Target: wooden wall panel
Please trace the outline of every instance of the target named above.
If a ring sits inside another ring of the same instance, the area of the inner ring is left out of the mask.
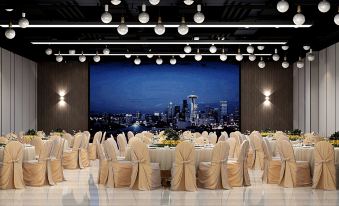
[[[327,133],[326,128],[326,120],[327,122],[326,113],[327,109],[326,108],[327,104],[326,102],[327,98],[326,97],[327,92],[326,85],[327,87],[326,70],[326,64],[327,60],[326,55],[326,49],[319,52],[319,134],[325,136],[326,136]]]
[[[317,52],[314,53],[315,57],[315,59],[312,63],[311,61],[311,75],[310,73],[311,79],[311,91],[310,95],[311,112],[310,116],[311,120],[311,126],[310,131],[314,131],[318,132],[319,130],[319,53]]]
[[[335,111],[336,117],[336,131],[339,131],[339,43],[336,44],[335,57],[336,57],[335,60],[336,68],[335,72],[336,76],[335,75],[336,87],[336,104],[335,102],[336,108],[336,113]]]
[[[304,131],[309,131],[311,127],[311,117],[310,119],[311,113],[311,78],[310,73],[311,75],[310,68],[311,64],[310,61],[305,60],[305,66],[304,70],[305,74],[305,111],[305,127]]]
[[[21,56],[17,55],[15,55],[15,72],[14,70],[15,76],[15,91],[16,91],[14,96],[15,100],[15,131],[22,131],[23,129],[23,103],[22,105],[23,99],[23,94],[22,96],[23,90],[23,59]]]
[[[11,99],[10,90],[10,84],[11,86],[10,79],[11,59],[11,55],[9,51],[3,49],[2,52],[2,84],[1,88],[2,92],[1,94],[2,98],[2,107],[1,111],[2,121],[2,133],[5,134],[9,133],[11,131],[10,124],[10,104],[11,106],[10,97]]]
[[[293,71],[293,107],[293,128],[299,128],[299,73],[297,69],[295,64],[293,64],[292,67],[290,67]]]
[[[335,99],[336,101],[335,94],[335,45],[332,45],[326,49],[327,51],[327,62],[326,66],[327,74],[326,72],[327,83],[326,88],[327,86],[327,90],[326,99],[327,97],[326,104],[326,108],[327,118],[326,120],[327,124],[326,128],[327,134],[328,136],[335,132]]]
[[[267,62],[265,69],[259,69],[257,63],[249,62],[241,63],[241,131],[251,130],[259,130],[267,128],[281,130],[292,129],[293,125],[293,72],[291,68],[283,70],[280,63]],[[264,103],[265,99],[265,93],[270,92],[270,101],[268,104]]]
[[[88,65],[87,63],[64,63],[44,62],[38,64],[38,86],[37,84],[38,92],[38,129],[48,132],[57,128],[61,128],[68,131],[75,130],[88,130],[88,92],[89,88]],[[66,95],[64,96],[65,100],[65,104],[59,101],[61,91],[65,91]]]
[[[299,75],[299,81],[298,79],[299,87],[299,91],[298,95],[299,101],[299,111],[298,117],[299,119],[299,124],[298,122],[299,128],[300,130],[305,131],[305,67],[303,68],[299,68],[295,67],[294,69],[295,69],[298,71]],[[295,64],[296,66],[296,63]]]

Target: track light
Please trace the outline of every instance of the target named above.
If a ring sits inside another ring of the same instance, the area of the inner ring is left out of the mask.
[[[197,12],[195,13],[193,18],[195,22],[199,24],[204,22],[205,18],[204,14],[201,12],[201,4],[198,4],[197,7]]]
[[[161,17],[158,17],[158,22],[156,26],[154,28],[155,33],[158,35],[163,35],[165,32],[165,28],[163,24],[162,23]]]
[[[149,15],[146,11],[146,5],[144,4],[142,4],[142,12],[139,14],[138,18],[140,23],[144,24],[149,22],[149,18],[150,19]]]
[[[265,47],[261,45],[259,45],[257,46],[258,50],[262,51],[263,50],[264,50]]]
[[[22,17],[19,21],[18,23],[21,28],[27,28],[29,26],[29,22],[27,18],[26,19],[26,14],[24,13],[22,13]]]
[[[282,50],[286,51],[287,49],[288,51],[289,47],[288,45],[284,45],[280,48],[282,48]]]
[[[293,18],[293,22],[297,25],[303,25],[305,22],[305,17],[301,12],[301,7],[302,6],[298,5],[297,10],[297,14],[295,14]]]
[[[189,31],[189,29],[185,21],[185,19],[183,16],[182,19],[181,23],[178,28],[178,33],[181,35],[186,35]]]
[[[128,32],[128,27],[125,23],[125,21],[124,17],[121,17],[121,22],[117,29],[118,33],[121,35],[126,35]]]
[[[112,20],[112,15],[107,11],[109,11],[109,7],[108,4],[105,4],[104,12],[101,16],[101,18],[102,22],[107,24],[111,22]]]
[[[154,5],[158,5],[160,2],[160,0],[149,0],[150,4]]]
[[[121,2],[121,0],[111,0],[111,3],[116,6],[120,4]]]
[[[184,3],[189,6],[190,4],[191,6],[194,2],[194,0],[184,0]]]

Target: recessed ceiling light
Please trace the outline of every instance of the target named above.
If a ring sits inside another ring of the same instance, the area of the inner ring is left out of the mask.
[[[15,9],[4,9],[8,12],[11,12]]]

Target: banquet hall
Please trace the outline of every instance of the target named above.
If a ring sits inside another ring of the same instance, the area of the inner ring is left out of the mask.
[[[244,205],[339,205],[339,1],[334,0],[95,0],[0,0],[0,206],[75,205]]]

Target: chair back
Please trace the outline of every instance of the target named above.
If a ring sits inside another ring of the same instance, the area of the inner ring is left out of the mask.
[[[107,159],[106,154],[104,150],[103,145],[99,143],[101,142],[97,141],[96,146],[100,161],[101,160],[105,160]]]
[[[44,144],[41,138],[42,137],[36,136],[31,140],[30,144],[34,146],[35,148],[35,154],[40,157],[44,151]]]
[[[263,140],[265,143],[265,148],[263,147],[264,150],[266,148],[267,149],[267,153],[268,153],[270,159],[268,160],[271,160],[273,156],[274,156],[273,151],[270,144],[269,140],[267,138],[263,138]]]
[[[208,184],[210,188],[218,188],[217,184],[220,184],[220,179],[221,181],[221,188],[226,189],[231,189],[231,187],[229,184],[227,170],[227,161],[230,147],[226,141],[222,141],[217,143],[213,149],[212,154],[211,166],[209,169],[209,178],[205,181],[210,183]]]
[[[89,134],[83,133],[82,136],[82,141],[81,148],[86,149],[87,151],[89,144],[90,138],[91,137],[87,135]]]
[[[209,143],[215,145],[217,141],[217,135],[214,133],[210,133],[208,137],[209,141]]]
[[[242,183],[243,186],[247,186],[251,185],[250,180],[249,174],[248,171],[247,156],[249,148],[249,142],[248,140],[244,140],[241,145],[240,148],[239,156],[237,160],[239,165],[240,165],[240,174],[243,178],[242,179],[243,182]]]
[[[43,143],[43,149],[41,155],[40,154],[38,161],[39,159],[39,163],[41,161],[45,161],[50,158],[53,150],[54,142],[52,140],[48,140]]]
[[[219,138],[218,137],[218,142],[222,141],[226,141],[226,138],[224,134],[221,134]]]
[[[56,140],[62,138],[58,135],[53,135],[49,137],[49,140]]]
[[[83,138],[81,133],[79,133],[75,135],[74,138],[73,146],[72,150],[75,151],[79,150],[79,148],[80,148],[82,144]]]
[[[129,130],[127,134],[128,140],[129,140],[134,137],[134,133],[130,131]]]
[[[74,138],[71,134],[67,133],[66,132],[63,136],[63,138],[67,141],[70,148],[72,148],[74,144]]]
[[[115,140],[112,138],[108,138],[104,143],[104,147],[105,153],[108,158],[113,161],[116,161],[117,159],[118,154],[116,152],[116,147],[115,149],[116,145]]]
[[[117,142],[119,147],[120,154],[121,156],[125,156],[126,152],[127,144],[126,138],[121,134],[119,134],[117,138]]]
[[[229,157],[232,158],[234,157],[236,145],[237,143],[235,138],[229,138],[228,140],[227,138],[228,145],[229,143],[229,149],[230,147],[229,152]]]
[[[297,167],[296,163],[294,153],[292,146],[290,142],[286,140],[278,140],[277,143],[277,150],[279,153],[281,160],[281,170],[280,174],[279,185],[288,187],[292,187],[296,185],[296,181],[294,173],[294,170],[295,172]]]
[[[104,132],[101,139],[101,144],[103,144],[106,139],[106,132]]]
[[[102,133],[103,132],[99,131],[95,133],[93,140],[93,144],[97,144],[97,142],[98,140],[100,144],[101,141],[102,135]]]

